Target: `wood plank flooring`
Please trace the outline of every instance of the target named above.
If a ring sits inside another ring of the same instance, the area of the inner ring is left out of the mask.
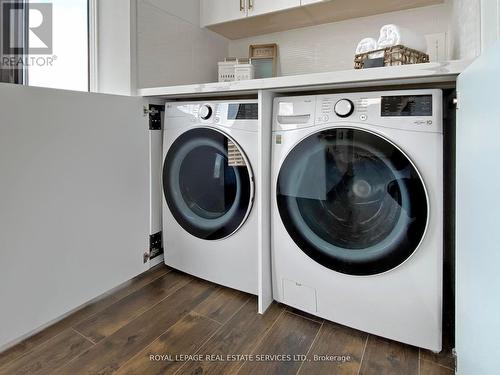
[[[257,314],[257,301],[255,297],[201,280],[160,265],[103,295],[60,321],[0,354],[0,375],[21,374],[25,375],[38,374],[128,374],[283,374],[400,375],[453,375],[453,362],[448,349],[439,355],[338,325],[276,303],[263,315]]]

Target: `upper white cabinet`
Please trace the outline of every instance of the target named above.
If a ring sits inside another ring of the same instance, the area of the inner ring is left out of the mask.
[[[247,0],[248,4],[247,5],[248,12],[248,16],[255,16],[284,10],[301,6],[301,0],[275,0],[271,1],[267,0]]]
[[[233,21],[248,17],[257,16],[301,6],[301,0],[220,0],[201,0],[201,26],[207,26],[214,25],[226,22]]]
[[[201,26],[207,26],[241,19],[247,17],[247,2],[250,0],[201,0],[200,4],[201,8]],[[254,2],[260,0],[251,0]]]
[[[445,0],[316,0],[201,0],[201,25],[213,31],[230,39],[237,39],[266,34],[287,30],[356,18],[438,4],[443,4]]]

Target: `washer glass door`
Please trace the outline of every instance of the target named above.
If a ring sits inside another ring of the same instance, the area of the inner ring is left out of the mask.
[[[163,187],[165,199],[172,214],[178,223],[191,234],[202,239],[213,240],[221,239],[231,235],[243,224],[250,212],[253,199],[253,178],[246,158],[235,142],[219,131],[207,128],[198,128],[186,132],[177,138],[169,149],[166,156],[163,169]],[[230,165],[228,151],[229,144],[237,149],[246,162]]]
[[[370,132],[348,128],[337,128],[318,132],[304,139],[291,150],[281,166],[277,184],[277,203],[282,222],[295,243],[310,257],[319,263],[335,271],[353,275],[370,275],[385,272],[398,266],[411,256],[422,240],[427,223],[428,207],[426,192],[422,180],[410,160],[390,142]]]

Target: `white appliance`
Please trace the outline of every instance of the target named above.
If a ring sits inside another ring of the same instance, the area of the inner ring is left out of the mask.
[[[442,343],[443,181],[442,91],[437,90],[412,90],[407,91],[374,92],[276,98],[274,104],[272,186],[272,215],[273,296],[278,301],[335,322],[377,335],[440,352]]]
[[[254,294],[258,292],[257,273],[257,251],[258,215],[253,203],[256,197],[254,182],[255,169],[257,165],[258,127],[258,105],[256,99],[219,102],[173,102],[166,105],[165,118],[163,168],[163,224],[165,248],[165,263],[172,267],[201,278],[229,287]]]

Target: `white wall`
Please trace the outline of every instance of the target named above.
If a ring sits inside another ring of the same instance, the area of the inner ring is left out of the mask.
[[[146,120],[142,113],[143,99],[0,84],[0,348],[57,318],[93,298],[144,271],[149,265],[143,265],[142,256],[148,245],[149,223],[149,164],[148,145],[149,135]]]
[[[156,0],[138,0],[137,36],[138,56],[138,88],[183,84],[212,82],[217,81],[217,62],[226,57],[228,50],[228,40],[223,37],[208,30],[200,28],[200,15],[199,0],[168,1]]]
[[[444,4],[401,11],[286,31],[237,40],[229,40],[206,29],[200,28],[199,0],[172,1],[154,0],[127,0],[137,2],[137,79],[139,88],[181,84],[212,82],[217,80],[217,62],[228,56],[247,56],[249,44],[276,42],[279,46],[279,75],[290,75],[348,69],[353,67],[354,48],[360,39],[367,36],[377,37],[380,27],[388,23],[395,23],[423,35],[446,33],[445,59],[472,59],[480,55],[481,45],[499,31],[496,17],[499,11],[498,0],[446,0]],[[489,27],[481,29],[481,3],[483,3],[483,19],[485,14],[490,18]],[[496,12],[484,11],[494,7]]]
[[[451,32],[451,57],[454,59],[473,59],[481,54],[481,0],[453,0]]]
[[[496,3],[500,0],[446,0],[444,4],[401,11],[286,31],[237,40],[229,40],[210,31],[199,27],[199,0],[172,1],[152,0],[137,0],[137,79],[139,88],[181,84],[212,82],[217,80],[217,62],[228,56],[248,56],[248,45],[273,42],[279,44],[279,75],[290,75],[348,69],[353,67],[354,48],[360,39],[367,36],[377,37],[381,26],[388,23],[395,23],[423,35],[446,33],[445,59],[471,59],[478,56],[481,50],[481,3]]]
[[[490,46],[497,40],[500,39],[500,0],[481,0],[481,18],[482,22],[481,26],[481,46],[484,51]]]
[[[237,57],[242,56],[248,56],[248,48],[249,44],[270,43],[277,43],[279,47],[281,75],[290,75],[348,69],[353,69],[354,52],[358,41],[364,37],[377,37],[381,26],[388,23],[395,23],[423,35],[448,32],[451,20],[451,5],[447,4],[395,12],[309,27],[231,41],[229,45],[229,55]]]
[[[136,0],[97,0],[97,61],[98,65],[97,70],[97,92],[124,95],[128,95],[135,94],[137,68],[136,60],[137,56],[136,45]]]

